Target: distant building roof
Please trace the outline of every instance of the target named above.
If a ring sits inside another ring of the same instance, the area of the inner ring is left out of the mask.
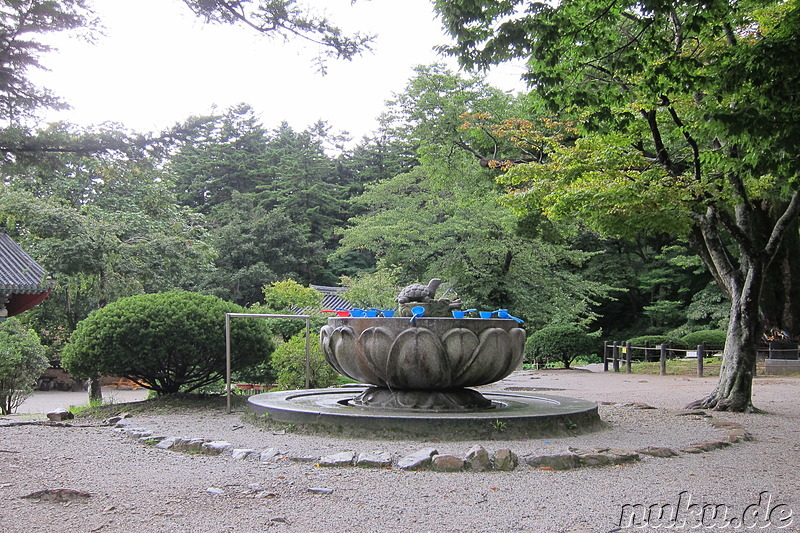
[[[0,230],[0,292],[38,292],[43,289],[42,282],[45,270],[26,253],[5,233]]]
[[[31,308],[45,299],[50,292],[49,288],[42,284],[45,272],[43,268],[26,253],[4,232],[0,231],[0,312],[0,316],[4,315],[13,316]]]
[[[341,296],[349,289],[346,287],[339,287],[323,286],[310,284],[309,287],[314,289],[323,294],[321,309],[327,310],[336,309],[353,309],[353,305]]]

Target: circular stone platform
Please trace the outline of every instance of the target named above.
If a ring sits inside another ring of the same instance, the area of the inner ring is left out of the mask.
[[[539,395],[501,392],[482,392],[483,396],[492,401],[493,408],[471,412],[430,412],[408,409],[379,409],[349,405],[349,401],[368,388],[367,386],[271,392],[252,396],[248,401],[248,410],[255,415],[268,415],[271,420],[290,424],[314,431],[367,435],[377,437],[397,436],[418,437],[434,436],[440,439],[513,439],[553,437],[590,432],[603,428],[596,404],[586,400],[546,394]]]

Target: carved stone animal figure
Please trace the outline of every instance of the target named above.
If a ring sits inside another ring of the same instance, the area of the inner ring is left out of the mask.
[[[438,288],[441,283],[441,279],[433,278],[427,285],[417,284],[410,285],[404,288],[396,299],[397,302],[401,304],[409,302],[428,302],[433,298]]]

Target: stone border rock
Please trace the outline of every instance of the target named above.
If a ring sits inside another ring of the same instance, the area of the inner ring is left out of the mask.
[[[723,431],[722,439],[693,443],[676,451],[670,448],[651,446],[634,450],[604,448],[582,449],[569,448],[566,453],[549,455],[529,455],[522,458],[508,448],[495,450],[491,455],[482,445],[474,445],[463,458],[450,454],[440,454],[436,448],[427,447],[400,458],[395,462],[391,454],[385,451],[343,452],[321,457],[296,455],[271,448],[262,451],[236,448],[229,442],[197,437],[170,437],[155,435],[146,428],[129,427],[126,414],[105,421],[117,433],[136,440],[140,443],[165,450],[214,456],[229,456],[236,460],[257,460],[263,464],[284,459],[292,462],[314,464],[320,467],[353,467],[390,469],[395,467],[407,471],[428,470],[439,472],[460,472],[513,471],[522,463],[534,469],[548,471],[559,471],[579,468],[616,466],[638,462],[645,456],[663,458],[678,457],[682,454],[695,454],[708,452],[726,447],[732,444],[752,440],[752,436],[737,422],[714,419],[703,411],[686,411],[676,413],[682,415],[703,416],[714,428]]]

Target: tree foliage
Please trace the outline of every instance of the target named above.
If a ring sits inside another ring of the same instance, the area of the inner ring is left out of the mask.
[[[45,355],[45,350],[41,343],[37,334],[32,330],[27,328],[15,318],[0,321],[0,415],[6,415],[15,411],[34,390],[37,380],[48,365],[48,361]]]
[[[299,38],[318,46],[320,51],[317,61],[320,69],[325,73],[325,59],[330,58],[351,60],[358,55],[369,49],[374,36],[358,32],[348,36],[323,15],[318,15],[301,6],[294,0],[206,0],[183,0],[190,9],[210,23],[241,25],[268,36],[284,39]]]
[[[340,284],[348,289],[342,296],[355,307],[366,309],[375,308],[386,310],[391,310],[397,307],[396,299],[403,287],[398,278],[400,268],[380,268],[373,272],[365,272],[353,277],[343,276]]]
[[[306,389],[306,342],[304,333],[298,333],[287,341],[279,344],[272,357],[270,364],[276,377],[275,385],[281,390]],[[318,331],[312,333],[309,345],[308,375],[310,388],[320,388],[329,387],[338,383],[340,376],[324,358],[321,346],[317,341]]]
[[[322,302],[322,294],[314,289],[309,287],[304,287],[292,279],[274,282],[263,287],[264,299],[265,306],[277,312],[288,312],[292,308],[319,310]]]
[[[596,354],[599,348],[598,335],[589,333],[582,328],[574,325],[551,325],[540,329],[532,333],[526,341],[525,351],[527,359],[543,362],[555,359],[560,362],[568,369],[576,357]]]
[[[54,292],[42,306],[46,309],[58,306],[63,319],[57,323],[72,330],[89,312],[116,298],[140,292],[152,292],[193,286],[201,272],[210,270],[213,253],[201,216],[176,205],[152,161],[140,159],[133,160],[120,153],[92,154],[58,153],[49,157],[3,164],[0,168],[0,223],[43,265],[55,282]]]
[[[92,14],[84,0],[3,0],[0,4],[0,120],[8,126],[17,125],[42,108],[62,108],[66,105],[46,89],[36,86],[29,78],[30,70],[43,68],[41,61],[43,55],[53,50],[43,37],[48,33],[78,30],[92,24]]]
[[[226,370],[225,313],[245,313],[244,308],[212,296],[179,291],[132,296],[120,299],[94,312],[79,324],[64,351],[62,364],[73,376],[88,377],[97,374],[125,377],[160,394],[189,392],[224,378]],[[274,347],[269,329],[264,322],[256,319],[240,319],[231,322],[231,366],[233,370],[267,361]]]
[[[409,138],[415,140],[421,164],[410,171],[370,185],[355,202],[361,214],[351,219],[351,227],[346,230],[337,254],[364,249],[375,255],[381,268],[393,271],[400,284],[423,281],[436,277],[445,278],[467,306],[488,309],[508,308],[536,326],[547,324],[556,317],[567,321],[592,319],[592,303],[607,290],[603,285],[583,278],[578,271],[589,255],[572,249],[560,241],[558,233],[543,218],[532,215],[521,219],[501,203],[502,191],[494,181],[490,170],[475,164],[475,151],[485,140],[494,148],[494,137],[483,132],[475,137],[462,128],[464,113],[483,113],[497,109],[501,112],[509,102],[509,97],[487,87],[478,80],[465,80],[440,66],[419,69],[404,94],[395,99],[393,124]]]
[[[511,167],[501,179],[512,188],[511,200],[520,211],[540,210],[555,218],[577,217],[600,231],[613,235],[673,233],[686,236],[731,302],[728,345],[718,388],[699,404],[716,409],[750,410],[756,348],[762,328],[759,317],[763,282],[770,278],[769,266],[781,250],[784,235],[797,231],[795,224],[800,205],[797,187],[800,165],[798,121],[787,118],[798,115],[798,69],[779,58],[796,57],[799,48],[800,10],[796,2],[714,1],[699,7],[693,2],[619,2],[611,4],[587,0],[572,0],[554,4],[491,0],[484,2],[436,2],[457,44],[449,48],[465,65],[484,65],[514,57],[528,58],[528,77],[543,109],[572,116],[580,136],[573,142],[553,143],[543,161]]]

